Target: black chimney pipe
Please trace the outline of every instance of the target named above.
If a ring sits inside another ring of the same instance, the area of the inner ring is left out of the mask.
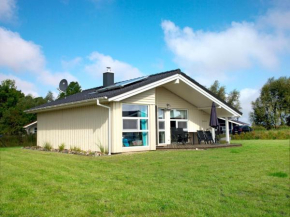
[[[106,87],[114,84],[114,73],[112,72],[110,67],[107,67],[107,71],[103,73],[103,86]]]

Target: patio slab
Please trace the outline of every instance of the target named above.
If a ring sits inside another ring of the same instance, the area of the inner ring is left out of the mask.
[[[239,147],[243,145],[241,144],[193,144],[184,144],[186,145],[178,144],[169,144],[171,145],[163,146],[158,146],[157,145],[156,150],[169,150],[186,149],[205,149],[222,148]]]

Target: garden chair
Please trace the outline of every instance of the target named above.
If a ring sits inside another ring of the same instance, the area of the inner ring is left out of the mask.
[[[206,137],[203,131],[197,131],[198,142],[200,145],[203,140],[206,145],[208,142]]]
[[[215,143],[213,139],[212,135],[210,131],[205,131],[205,133],[208,143]]]
[[[177,129],[175,128],[171,128],[171,141],[172,143],[176,142],[177,143],[178,142],[178,138]]]

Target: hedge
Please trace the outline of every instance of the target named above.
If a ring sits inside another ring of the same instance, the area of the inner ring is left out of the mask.
[[[253,140],[257,139],[266,140],[281,140],[290,139],[290,130],[286,129],[288,130],[277,130],[259,131],[254,131],[246,133],[231,135],[231,138],[235,140]]]
[[[32,134],[30,135],[13,135],[7,136],[9,135],[3,135],[0,139],[0,147],[14,147],[19,146],[23,147],[24,146],[36,146],[36,134]]]

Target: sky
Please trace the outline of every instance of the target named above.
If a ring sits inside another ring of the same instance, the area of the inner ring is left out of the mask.
[[[31,94],[36,97],[46,95],[48,91],[52,91],[57,97],[59,81],[64,78],[70,81],[78,81],[84,90],[102,85],[102,74],[109,65],[115,73],[115,82],[179,68],[204,86],[208,87],[216,80],[226,87],[227,94],[234,89],[239,90],[243,115],[240,120],[249,122],[248,114],[251,110],[251,101],[255,100],[259,95],[260,90],[270,77],[290,76],[290,0],[261,1],[243,0],[238,1],[226,0],[222,1],[196,0],[146,0],[141,1],[127,0],[54,0],[47,1],[30,0],[0,0],[0,81],[7,79],[15,80],[17,88],[26,94]]]

